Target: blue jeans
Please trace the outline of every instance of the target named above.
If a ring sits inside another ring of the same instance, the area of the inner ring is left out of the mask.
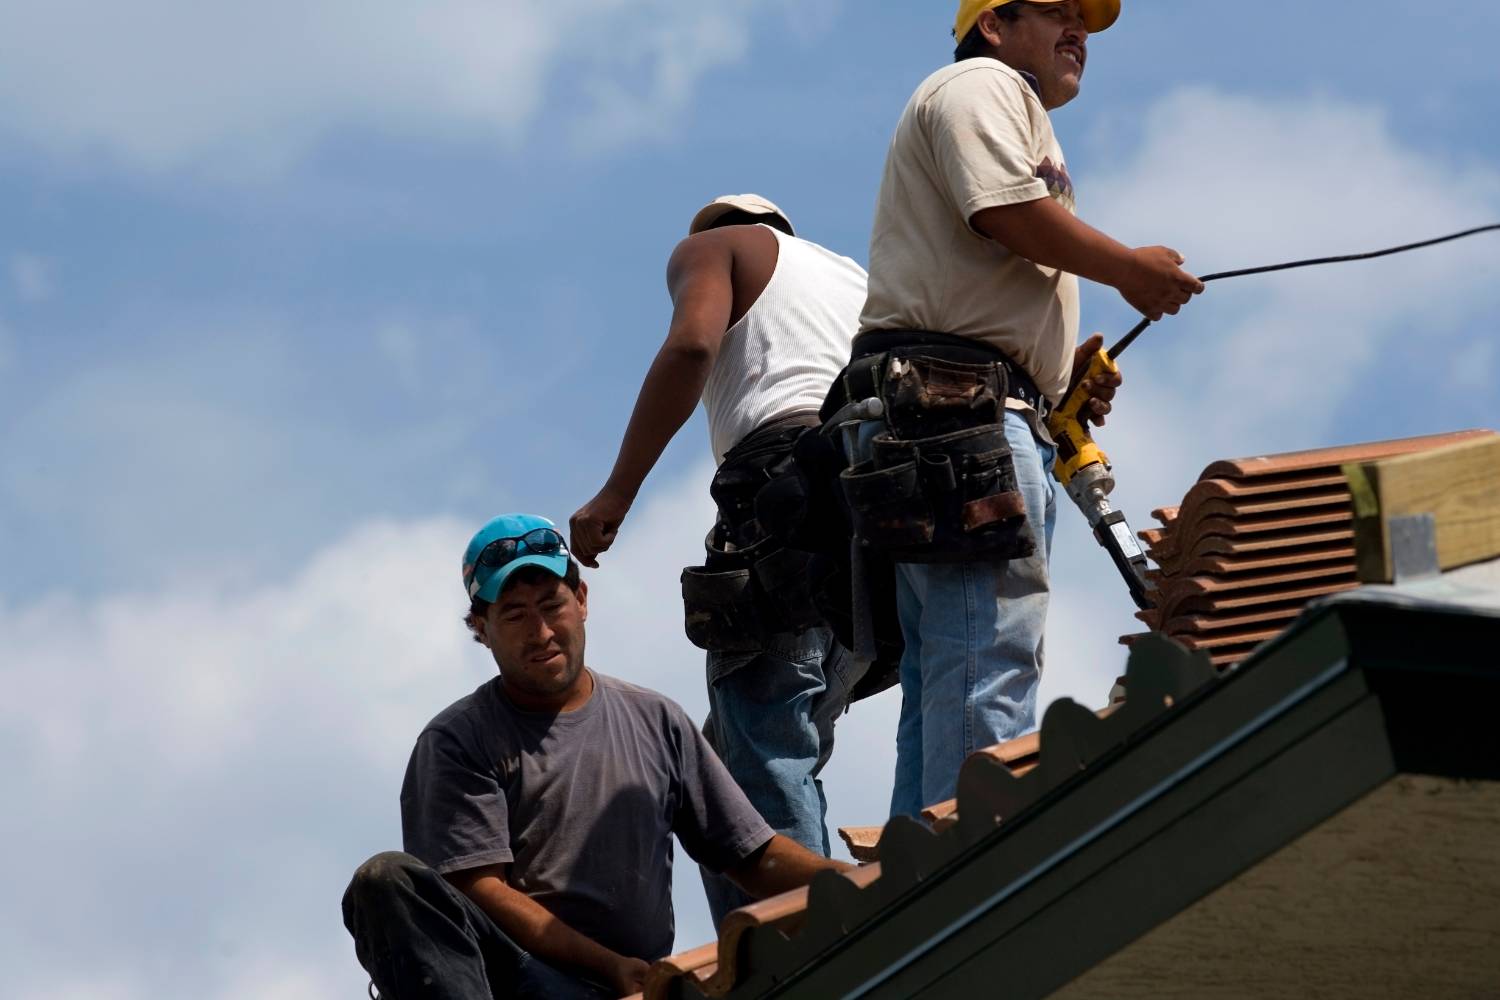
[[[897,734],[897,759],[891,814],[917,816],[924,807],[951,799],[956,793],[958,773],[965,758],[977,749],[1014,739],[1034,729],[1049,595],[1048,562],[1056,510],[1051,468],[1056,450],[1037,441],[1023,415],[1007,410],[1003,424],[1038,551],[1028,559],[966,564],[897,564],[896,573],[897,606],[905,646],[899,673],[903,702]]]
[[[826,801],[818,775],[832,754],[835,721],[847,705],[850,688],[859,679],[850,675],[853,662],[828,629],[816,628],[797,634],[778,635],[761,651],[750,653],[708,653],[707,664],[710,713],[704,727],[705,736],[751,803],[772,828],[818,854],[830,854],[830,839],[825,825]],[[729,912],[753,900],[725,877],[703,870],[702,877],[716,927]]]
[[[429,867],[410,855],[392,852],[375,856],[357,870],[342,900],[344,923],[355,940],[356,954],[383,1000],[609,1000],[616,992],[560,971],[520,949],[476,904]]]

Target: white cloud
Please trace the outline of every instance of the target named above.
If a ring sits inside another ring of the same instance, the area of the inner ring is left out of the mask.
[[[377,351],[391,367],[401,385],[409,392],[416,392],[420,389],[422,380],[419,371],[423,355],[423,347],[415,331],[408,325],[396,322],[386,322],[376,329],[374,339]]]
[[[334,984],[356,993],[359,974],[338,922],[338,897],[354,864],[398,838],[394,797],[408,750],[420,725],[443,704],[483,681],[492,669],[457,621],[463,604],[456,569],[467,526],[439,519],[419,524],[369,523],[317,554],[290,579],[246,591],[206,578],[189,587],[82,602],[65,595],[0,610],[0,675],[9,694],[0,707],[0,742],[7,756],[5,841],[19,856],[53,859],[10,874],[0,923],[10,996],[158,996],[162,971],[170,970],[174,994],[210,997],[335,995]]]
[[[12,255],[9,264],[9,272],[16,294],[21,301],[30,303],[46,301],[52,297],[55,291],[55,268],[53,262],[36,254],[20,253]]]
[[[332,0],[312,5],[279,0],[252,5],[187,5],[168,0],[145,0],[128,8],[66,0],[43,4],[0,3],[0,33],[9,43],[0,74],[0,127],[45,148],[70,154],[104,154],[149,169],[207,165],[217,173],[251,177],[284,167],[328,134],[349,128],[413,137],[515,141],[555,93],[588,98],[584,106],[557,108],[559,118],[586,126],[587,142],[619,141],[662,129],[686,104],[700,75],[743,55],[755,15],[789,5],[787,0],[735,0],[707,5],[678,0],[627,3],[621,0],[452,0],[415,4],[391,0]],[[818,0],[813,7],[827,8],[838,0]]]
[[[1474,341],[1459,350],[1453,357],[1450,370],[1449,390],[1458,393],[1472,393],[1493,392],[1500,372],[1500,346],[1492,339]]]

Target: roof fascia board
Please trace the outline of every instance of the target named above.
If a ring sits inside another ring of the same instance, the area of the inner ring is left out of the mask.
[[[798,989],[785,995],[844,995],[865,989],[876,969],[898,970],[902,962],[921,958],[910,954],[910,940],[929,940],[966,911],[986,912],[1035,881],[1163,798],[1202,799],[1194,777],[1215,761],[1240,774],[1268,752],[1255,736],[1288,714],[1300,734],[1325,723],[1329,716],[1356,702],[1368,692],[1359,680],[1338,685],[1330,704],[1308,709],[1301,703],[1344,676],[1345,635],[1337,619],[1331,616],[1304,631],[1305,642],[1279,659],[1275,668],[1242,673],[1210,686],[1210,694],[1195,697],[1110,752],[1086,772],[1052,790],[1030,808],[934,870],[876,916],[791,977]],[[969,878],[973,860],[992,851],[1003,857],[1006,877]],[[1067,746],[1044,730],[1042,756],[1067,759]],[[836,964],[858,970],[858,982],[826,983]],[[1290,734],[1278,731],[1269,747],[1284,746]],[[940,895],[936,910],[928,913],[921,900]],[[819,984],[804,994],[800,980],[806,976]],[[948,906],[956,895],[967,901],[957,912]],[[863,957],[846,963],[841,954],[857,950]],[[1139,836],[1155,828],[1148,818]],[[1210,788],[1226,779],[1210,776]]]
[[[1266,760],[1249,774],[1177,813],[1162,829],[1031,911],[999,938],[979,923],[967,937],[912,970],[912,981],[893,980],[888,996],[916,996],[930,988],[945,996],[976,995],[953,987],[977,981],[1005,982],[1007,999],[1046,996],[1386,782],[1397,773],[1384,738],[1383,715],[1375,698],[1366,698],[1290,748]]]
[[[1156,745],[1141,746],[1139,754],[1099,773],[1097,783],[1072,795],[1004,839],[990,841],[962,867],[926,881],[905,905],[891,910],[881,925],[850,939],[852,946],[814,968],[777,996],[909,996],[925,977],[921,969],[943,969],[994,943],[1029,924],[1137,851],[1150,851],[1159,837],[1174,844],[1165,859],[1181,863],[1183,850],[1196,847],[1202,865],[1241,864],[1224,878],[1256,861],[1202,849],[1205,840],[1178,842],[1171,832],[1198,809],[1250,781],[1298,745],[1329,729],[1339,718],[1358,708],[1363,738],[1357,755],[1359,768],[1374,769],[1349,788],[1325,775],[1313,783],[1314,790],[1348,804],[1396,770],[1382,738],[1384,715],[1358,675],[1342,674],[1334,684],[1315,687],[1311,696],[1287,707],[1208,757],[1180,752],[1226,730],[1225,704],[1212,702]],[[1005,946],[1011,973],[994,982],[1006,983],[1006,997],[1030,995],[1015,978],[1022,968],[1059,986],[1092,965],[1052,961],[1040,966],[1030,944],[1018,950]],[[1096,961],[1155,925],[1148,923],[1136,929],[1122,926],[1123,940],[1105,935]],[[1086,842],[1058,843],[1073,830],[1101,830]],[[1211,890],[1215,883],[1192,889],[1194,899]],[[1163,775],[1182,775],[1164,789]],[[1118,911],[1118,902],[1089,904]],[[1264,832],[1272,839],[1284,832],[1279,826]]]

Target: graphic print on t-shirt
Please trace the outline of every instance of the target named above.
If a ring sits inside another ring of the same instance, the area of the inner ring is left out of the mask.
[[[1071,212],[1076,208],[1074,186],[1065,164],[1061,163],[1054,164],[1050,157],[1045,157],[1036,170],[1036,176],[1047,184],[1049,194]]]

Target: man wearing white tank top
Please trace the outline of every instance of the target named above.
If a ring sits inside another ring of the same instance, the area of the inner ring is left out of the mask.
[[[800,430],[813,424],[831,384],[846,362],[866,295],[866,272],[855,262],[796,236],[784,212],[758,195],[719,197],[699,211],[668,263],[667,281],[674,308],[668,334],[647,374],[607,484],[570,519],[573,555],[590,567],[612,545],[647,475],[701,400],[706,408],[713,451],[719,469],[711,489],[719,508],[719,519],[708,540],[709,566],[698,568],[716,583],[739,581],[745,606],[721,608],[713,628],[695,630],[693,599],[689,597],[688,635],[707,651],[710,714],[704,732],[748,797],[775,830],[824,855],[831,852],[819,773],[831,755],[834,725],[854,686],[853,662],[826,627],[803,609],[774,607],[779,589],[749,583],[779,558],[754,519],[753,496],[786,459]],[[715,922],[750,899],[723,878],[704,874]],[[780,550],[793,559],[783,578],[798,578],[796,554]]]

